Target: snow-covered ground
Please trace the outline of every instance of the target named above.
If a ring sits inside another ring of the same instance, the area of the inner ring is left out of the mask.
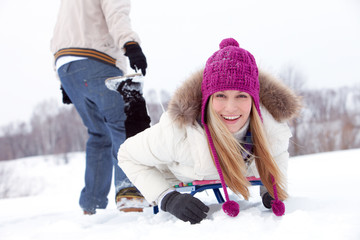
[[[318,240],[325,239],[346,239],[360,240],[360,194],[359,190],[360,180],[359,170],[360,166],[360,149],[296,157],[292,158],[289,163],[289,189],[290,197],[286,202],[286,214],[279,218],[264,208],[258,195],[258,187],[251,187],[252,197],[248,202],[240,199],[240,214],[234,218],[228,217],[221,209],[211,191],[201,193],[196,195],[208,204],[211,209],[207,219],[196,225],[183,222],[166,213],[152,214],[152,208],[145,209],[144,213],[121,213],[117,211],[114,202],[110,200],[107,210],[98,210],[96,215],[90,216],[83,216],[78,204],[78,198],[83,183],[84,161],[84,153],[74,153],[69,155],[69,164],[63,164],[61,156],[34,157],[4,162],[0,162],[0,191],[4,192],[7,188],[7,195],[13,197],[0,200],[0,240],[7,240],[13,239],[20,240],[32,239],[36,240],[75,239],[97,240],[102,239],[246,239],[254,240],[259,239],[314,239]],[[114,199],[113,188],[108,199]]]

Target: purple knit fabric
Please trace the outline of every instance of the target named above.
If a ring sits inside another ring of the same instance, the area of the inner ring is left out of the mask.
[[[259,106],[259,93],[260,87],[258,77],[258,69],[253,55],[244,49],[240,48],[238,43],[235,39],[230,38],[222,40],[220,44],[220,49],[211,56],[207,61],[204,71],[202,86],[202,113],[201,120],[205,130],[214,159],[215,164],[220,178],[222,187],[224,191],[226,201],[223,205],[224,212],[230,216],[234,217],[238,215],[239,211],[239,205],[234,201],[230,201],[215,147],[207,124],[206,115],[206,107],[210,96],[219,91],[232,90],[236,90],[247,93],[251,95],[258,113],[262,120],[262,117]],[[276,186],[274,183],[274,188],[275,200],[272,205],[273,212],[278,216],[284,214],[285,208],[282,202],[278,200]]]
[[[271,207],[273,212],[276,216],[280,216],[284,215],[285,211],[285,206],[283,202],[278,199],[277,190],[277,189],[274,177],[272,175],[271,177],[273,186],[274,198],[275,198],[271,203]]]
[[[216,92],[228,90],[236,90],[248,93],[252,96],[255,106],[261,118],[261,114],[259,106],[259,94],[260,86],[258,78],[258,69],[253,55],[246,50],[239,47],[238,43],[235,39],[229,38],[223,40],[220,44],[220,50],[217,51],[207,60],[203,75],[202,90],[202,123],[206,123],[206,107],[209,97]]]

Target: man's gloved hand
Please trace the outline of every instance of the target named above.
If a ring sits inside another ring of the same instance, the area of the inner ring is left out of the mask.
[[[126,44],[125,43],[124,49],[125,47],[125,57],[126,55],[129,59],[131,68],[135,70],[136,71],[137,69],[141,69],[142,74],[145,76],[146,72],[147,64],[146,58],[142,51],[142,50],[138,43],[134,42],[130,42]]]
[[[271,203],[274,199],[267,191],[264,195],[263,193],[262,200],[263,204],[265,208],[270,209],[271,207]]]
[[[161,209],[172,214],[178,218],[184,221],[188,221],[192,224],[200,223],[208,215],[206,214],[209,210],[209,207],[202,202],[198,199],[194,197],[190,194],[182,194],[176,191],[174,191],[165,195],[161,202]]]
[[[62,102],[65,104],[71,104],[72,102],[70,99],[62,86],[62,84],[60,88],[62,92]]]

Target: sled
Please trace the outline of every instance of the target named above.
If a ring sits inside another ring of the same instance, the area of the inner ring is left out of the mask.
[[[132,87],[136,87],[136,90],[140,91],[142,90],[143,80],[143,75],[140,73],[133,73],[135,74],[130,74],[122,76],[119,76],[108,78],[105,80],[105,84],[107,88],[111,90],[121,92],[119,91],[123,84],[130,83],[134,86]]]
[[[220,180],[196,180],[190,183],[184,183],[182,182],[177,185],[174,186],[175,190],[182,193],[184,192],[189,193],[194,196],[196,193],[201,192],[205,190],[212,189],[216,198],[219,204],[220,203],[224,203],[225,201],[220,191],[222,187],[221,182]],[[248,180],[252,186],[259,186],[263,185],[260,178],[252,177],[247,177]],[[158,206],[156,205],[157,206],[153,206],[153,213],[156,214],[159,212]]]
[[[124,112],[126,115],[125,126],[126,134],[126,138],[131,137],[144,130],[150,127],[151,120],[147,110],[146,102],[143,96],[143,74],[138,73],[122,76],[118,76],[105,79],[105,86],[112,91],[115,91],[121,94],[124,102]]]

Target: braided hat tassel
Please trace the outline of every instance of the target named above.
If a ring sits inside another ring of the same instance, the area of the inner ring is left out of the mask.
[[[274,177],[272,175],[271,177],[273,185],[274,198],[275,198],[271,203],[271,207],[273,212],[276,216],[280,216],[284,215],[285,211],[285,206],[283,202],[278,199],[277,189]]]
[[[209,142],[210,146],[214,159],[215,163],[221,182],[222,187],[224,192],[226,201],[225,202],[222,206],[223,211],[228,215],[232,217],[236,217],[238,214],[240,210],[239,204],[237,202],[230,200],[228,194],[227,189],[220,165],[215,148],[208,126],[206,125],[208,124],[204,124],[205,130],[208,137]]]

